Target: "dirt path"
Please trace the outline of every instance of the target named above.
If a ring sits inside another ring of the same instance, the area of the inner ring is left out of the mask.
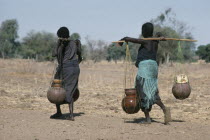
[[[134,115],[129,115],[124,112],[121,107],[121,103],[124,92],[123,82],[124,72],[124,68],[123,63],[114,64],[106,62],[96,63],[87,62],[80,65],[81,70],[79,86],[81,95],[79,99],[75,104],[76,121],[73,122],[62,119],[58,120],[52,120],[48,117],[55,112],[55,105],[51,104],[47,99],[46,94],[51,81],[54,64],[50,62],[36,62],[29,60],[14,59],[14,60],[0,60],[0,140],[55,140],[80,140],[123,140],[137,140],[141,139],[156,140],[210,140],[210,103],[209,105],[210,97],[209,87],[210,83],[210,64],[183,64],[186,73],[189,77],[192,90],[190,97],[184,100],[176,100],[171,92],[172,86],[174,82],[174,76],[179,70],[179,64],[167,65],[161,65],[159,68],[159,86],[161,99],[165,105],[171,108],[171,114],[174,121],[168,126],[163,125],[163,113],[157,105],[154,105],[150,115],[155,122],[150,125],[143,125],[139,123],[145,115],[140,111]],[[64,104],[61,108],[63,112],[68,112],[68,106]]]
[[[187,140],[185,139],[194,140],[210,140],[210,125],[208,124],[193,123],[177,121],[172,122],[171,125],[166,126],[160,122],[154,122],[149,125],[145,125],[136,123],[141,120],[135,120],[131,119],[127,120],[122,118],[114,117],[109,116],[80,113],[76,113],[75,121],[74,122],[62,119],[56,120],[49,119],[50,114],[45,112],[32,110],[23,110],[5,109],[1,109],[0,124],[0,139],[3,140],[44,140],[48,139],[55,140],[53,139],[66,140],[104,140],[109,139],[113,140],[118,139],[130,139],[134,140],[139,139],[144,139],[169,140]],[[64,116],[68,114],[64,114]]]

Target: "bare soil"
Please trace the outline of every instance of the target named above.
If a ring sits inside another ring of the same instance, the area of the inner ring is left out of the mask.
[[[153,121],[149,126],[141,123],[144,118],[144,114],[140,111],[136,114],[130,115],[126,114],[121,108],[121,101],[123,96],[124,88],[123,84],[124,78],[124,67],[122,62],[116,63],[103,62],[94,64],[93,62],[85,62],[80,65],[81,70],[79,86],[81,94],[79,99],[75,104],[75,122],[64,120],[68,113],[67,105],[62,105],[62,110],[63,116],[59,119],[48,119],[55,111],[55,105],[51,104],[47,99],[46,94],[51,82],[54,68],[54,63],[50,62],[35,62],[31,60],[23,60],[19,59],[9,60],[0,60],[0,115],[0,140],[6,140],[10,139],[15,140],[30,139],[35,140],[50,139],[73,140],[82,139],[86,140],[127,139],[168,139],[177,139],[182,140],[186,139],[195,140],[199,139],[206,140],[210,140],[210,103],[210,65],[203,63],[179,64],[175,63],[159,66],[159,84],[160,96],[165,105],[171,108],[172,122],[168,125],[163,125],[163,114],[159,107],[154,104],[151,114]],[[188,75],[192,89],[190,97],[184,100],[176,100],[171,92],[175,74],[184,73]]]

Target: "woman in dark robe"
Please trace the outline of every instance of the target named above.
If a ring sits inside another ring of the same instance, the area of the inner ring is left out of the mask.
[[[65,103],[69,104],[69,108],[70,114],[68,118],[66,118],[73,121],[74,120],[73,111],[73,106],[74,100],[73,95],[78,88],[78,80],[80,72],[79,64],[82,60],[81,53],[81,44],[79,40],[71,40],[69,34],[69,29],[65,27],[61,27],[57,32],[58,39],[58,43],[57,46],[54,51],[53,54],[54,57],[57,57],[58,63],[58,65],[56,73],[54,77],[54,79],[61,79],[62,81],[63,86],[66,91],[66,94]],[[61,110],[60,108],[60,104],[55,105],[57,109],[57,113],[56,113],[49,118],[57,118],[62,116]]]
[[[145,115],[146,119],[146,123],[151,123],[151,121],[149,113],[151,110],[153,104],[156,104],[160,106],[164,113],[165,117],[165,124],[168,124],[170,120],[170,113],[169,108],[165,107],[160,98],[158,88],[158,67],[156,59],[157,55],[158,45],[159,41],[151,40],[146,40],[127,37],[124,37],[122,40],[129,42],[141,44],[141,46],[138,51],[138,54],[135,66],[138,67],[138,70],[136,78],[136,87],[140,102],[140,106]],[[144,38],[148,38],[153,36],[153,28],[154,28],[152,23],[144,23],[142,27],[142,34]],[[163,36],[161,40],[164,40]],[[160,36],[160,33],[157,35]]]

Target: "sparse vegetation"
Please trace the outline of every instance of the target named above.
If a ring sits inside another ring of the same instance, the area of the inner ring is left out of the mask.
[[[50,61],[54,59],[51,56],[53,48],[56,46],[57,37],[56,39],[55,33],[43,32],[38,32],[32,31],[27,34],[21,41],[17,41],[18,35],[18,24],[17,20],[7,20],[2,23],[0,29],[0,58],[15,58],[34,59],[37,61]],[[104,60],[110,61],[112,60],[116,62],[122,60],[125,56],[125,47],[117,47],[113,44],[109,44],[102,40],[97,40],[91,39],[88,36],[85,38],[86,42],[82,44],[82,53],[84,60],[93,60],[95,63]],[[163,36],[167,37],[178,38],[184,38],[193,39],[193,35],[189,31],[189,27],[183,22],[178,20],[171,8],[169,8],[155,18],[151,20],[155,26],[155,31],[154,36],[157,32],[161,32]],[[195,44],[191,42],[181,42],[180,48],[177,41],[162,41],[159,46],[158,57],[158,63],[168,63],[169,61],[186,62],[190,62],[195,61]],[[139,45],[130,43],[129,44],[132,60],[135,62],[138,51]],[[79,33],[71,33],[71,39],[82,39]],[[201,59],[207,59],[207,63],[209,58],[204,58],[202,55]],[[198,55],[201,53],[197,53]],[[138,36],[141,37],[141,35]]]

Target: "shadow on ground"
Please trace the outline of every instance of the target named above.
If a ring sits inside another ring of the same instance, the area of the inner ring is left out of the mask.
[[[132,120],[128,120],[124,119],[124,122],[127,123],[131,123],[144,124],[148,124],[146,123],[145,122],[145,118],[141,117],[143,118],[134,119]],[[158,118],[151,118],[152,122],[153,124],[153,122],[158,123],[164,124],[164,122],[154,120]],[[173,120],[170,122],[184,122],[186,121],[180,120]]]
[[[124,120],[125,123],[139,123],[137,124],[145,123],[145,118],[141,117],[143,118],[141,118],[130,120]],[[163,123],[158,121],[153,120],[156,118],[151,118],[152,122],[161,123]]]
[[[70,113],[64,113],[66,114],[62,114],[62,116],[57,118],[50,118],[53,119],[62,120],[66,120],[70,115]],[[77,118],[75,117],[79,117],[85,114],[84,112],[80,112],[78,113],[74,113],[74,117]]]
[[[186,121],[180,120],[172,120],[172,122],[184,122]]]

